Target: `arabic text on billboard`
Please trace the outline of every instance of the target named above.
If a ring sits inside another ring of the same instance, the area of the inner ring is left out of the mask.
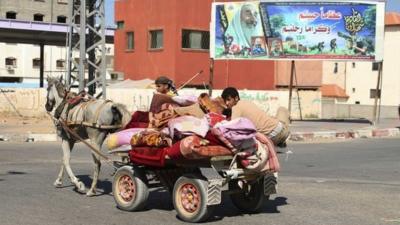
[[[212,40],[211,54],[214,59],[333,59],[376,60],[377,25],[376,21],[377,9],[376,4],[372,3],[330,2],[254,2],[231,2],[227,3],[218,3],[214,5]]]

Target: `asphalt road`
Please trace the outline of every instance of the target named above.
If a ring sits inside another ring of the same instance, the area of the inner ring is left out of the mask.
[[[314,144],[302,144],[292,143],[287,150],[289,154],[279,154],[282,170],[279,175],[278,194],[271,196],[271,201],[265,204],[262,213],[250,215],[240,213],[231,203],[227,197],[223,199],[223,204],[219,206],[209,224],[223,224],[314,225],[369,225],[400,224],[400,139],[360,139],[352,141]],[[55,189],[52,185],[59,170],[61,152],[59,143],[16,143],[0,142],[0,225],[17,224],[29,225],[34,224],[104,224],[108,225],[115,224],[184,224],[176,216],[169,194],[162,190],[156,190],[151,193],[147,209],[142,212],[125,212],[116,208],[111,192],[112,170],[107,164],[103,166],[100,178],[98,196],[90,197],[77,193],[69,181],[65,179],[64,187]],[[88,187],[91,181],[92,167],[90,154],[85,147],[80,145],[72,155],[72,165],[75,173]]]

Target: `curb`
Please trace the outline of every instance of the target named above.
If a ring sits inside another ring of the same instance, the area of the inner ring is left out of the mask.
[[[1,135],[0,133],[0,141],[25,142],[53,142],[58,140],[57,134],[46,133],[40,134],[31,134],[27,133],[29,134],[7,134]]]
[[[307,141],[317,139],[347,139],[368,138],[391,137],[400,136],[400,128],[386,128],[384,129],[364,129],[352,131],[328,131],[306,132],[295,132],[290,134],[289,141]]]

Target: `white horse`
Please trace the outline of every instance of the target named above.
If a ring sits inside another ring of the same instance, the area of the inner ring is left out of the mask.
[[[89,138],[93,146],[100,149],[108,133],[115,131],[116,129],[114,125],[119,125],[123,128],[129,121],[131,116],[124,105],[114,103],[110,101],[102,100],[92,100],[80,103],[68,110],[68,106],[64,104],[66,97],[69,93],[65,85],[63,84],[62,79],[47,77],[48,84],[47,91],[47,99],[45,107],[49,113],[55,109],[62,110],[60,118],[68,123],[75,122],[75,125],[69,127],[82,138],[85,139]],[[80,192],[84,193],[86,189],[85,185],[74,175],[70,165],[70,154],[74,145],[78,141],[70,133],[66,132],[60,124],[56,122],[57,135],[62,139],[63,161],[57,178],[54,184],[57,187],[62,186],[63,173],[65,169],[71,181],[77,188]],[[86,193],[87,196],[92,196],[96,194],[96,186],[101,165],[100,156],[92,152],[92,156],[94,161],[94,167],[93,180],[90,188]]]

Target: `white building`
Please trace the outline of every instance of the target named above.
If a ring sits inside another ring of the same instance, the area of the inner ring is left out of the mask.
[[[40,63],[40,49],[39,45],[25,44],[4,43],[0,42],[0,80],[1,86],[10,86],[10,84],[3,84],[6,83],[17,83],[12,86],[31,87],[39,87]],[[64,75],[67,68],[66,59],[66,47],[54,46],[44,46],[44,76],[57,76]],[[108,73],[112,73],[114,65],[114,44],[106,44],[106,64]],[[79,52],[74,53],[76,60],[79,58]]]
[[[324,62],[323,65],[322,93],[323,97],[323,111],[324,117],[363,117],[370,118],[375,100],[378,79],[379,63],[363,62]],[[384,59],[383,64],[381,91],[381,98],[379,104],[381,108],[380,112],[382,117],[397,117],[397,108],[400,104],[400,13],[387,13],[385,17]],[[336,103],[336,106],[331,105]]]
[[[66,23],[70,20],[67,16],[68,12],[68,0],[0,0],[0,87],[4,86],[31,87],[39,87],[40,65],[40,45],[28,44],[36,42],[25,41],[38,36],[44,40],[64,39],[67,29]],[[42,41],[44,48],[44,76],[51,75],[51,76],[64,75],[67,68],[66,57],[66,47],[50,45],[46,41]],[[114,65],[114,44],[106,44],[106,60],[107,74],[112,74]],[[19,43],[20,41],[18,35],[25,38],[23,43]],[[73,52],[77,60],[79,56],[78,52]],[[115,74],[112,78],[121,78]],[[65,43],[61,41],[61,46]]]

